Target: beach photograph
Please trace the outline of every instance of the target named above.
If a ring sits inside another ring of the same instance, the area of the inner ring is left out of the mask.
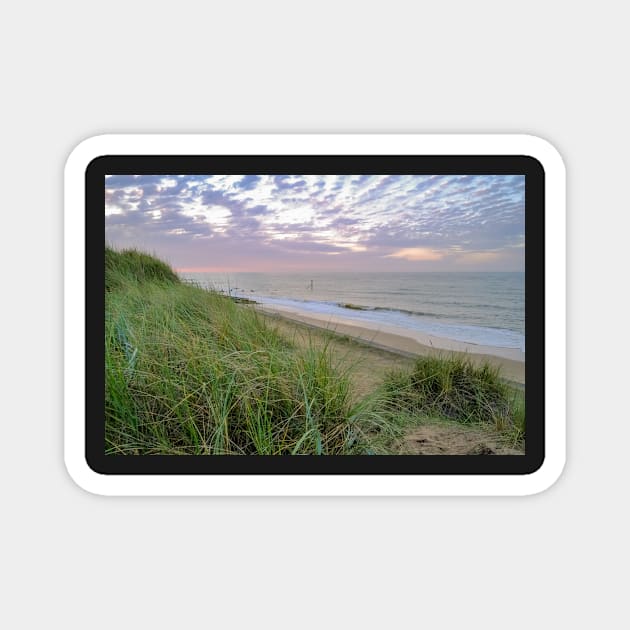
[[[118,455],[525,455],[525,397],[525,177],[521,175],[192,175],[106,175],[105,188],[105,453]]]

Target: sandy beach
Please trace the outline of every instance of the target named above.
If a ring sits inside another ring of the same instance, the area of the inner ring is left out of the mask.
[[[449,353],[467,354],[473,361],[480,363],[486,361],[499,367],[503,376],[507,379],[521,384],[525,384],[525,355],[520,349],[477,345],[434,336],[396,326],[374,325],[342,317],[310,313],[306,314],[295,309],[285,307],[265,305],[255,307],[266,314],[277,316],[312,327],[330,331],[340,335],[345,335],[373,347],[408,357]]]

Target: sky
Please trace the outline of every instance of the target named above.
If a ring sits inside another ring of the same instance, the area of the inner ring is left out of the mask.
[[[524,271],[525,178],[519,175],[110,175],[105,177],[106,199],[105,207],[106,243],[117,248],[135,247],[159,256],[179,271],[237,272],[360,271]]]

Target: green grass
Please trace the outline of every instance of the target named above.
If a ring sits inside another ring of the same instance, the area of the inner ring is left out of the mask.
[[[388,407],[403,413],[455,420],[462,423],[488,425],[509,436],[516,445],[525,437],[525,416],[524,393],[511,387],[500,378],[498,369],[486,363],[477,366],[468,358],[444,356],[418,358],[412,371],[390,373],[383,386]]]
[[[106,299],[105,336],[106,358],[106,452],[112,454],[375,454],[389,452],[409,423],[420,420],[428,413],[466,422],[492,422],[497,429],[512,431],[516,438],[519,425],[518,401],[508,399],[510,391],[489,368],[474,374],[468,367],[439,360],[420,361],[412,373],[391,374],[382,387],[357,401],[352,388],[352,376],[346,362],[336,361],[328,343],[300,347],[289,341],[252,308],[220,294],[181,282],[167,264],[136,250],[117,251],[106,248]]]
[[[106,291],[123,287],[130,283],[142,283],[150,281],[171,284],[179,283],[178,277],[166,263],[154,257],[135,249],[130,249],[120,252],[106,246],[105,255],[106,279]]]
[[[153,264],[137,252],[108,252],[106,307],[106,430],[107,452],[123,454],[340,454],[356,451],[356,434],[369,431],[370,414],[351,401],[349,375],[333,362],[328,348],[298,350],[271,328],[254,310],[238,305],[227,297],[179,282],[174,274],[165,273],[162,264]]]

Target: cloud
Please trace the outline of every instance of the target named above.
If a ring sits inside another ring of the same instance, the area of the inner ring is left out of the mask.
[[[255,188],[257,183],[260,179],[260,177],[256,175],[247,175],[242,178],[236,185],[239,189],[246,190],[251,190]]]
[[[352,259],[362,268],[395,265],[404,270],[419,262],[465,266],[501,264],[507,258],[487,254],[524,246],[524,176],[463,175],[356,175],[113,175],[106,178],[105,222],[107,239],[114,244],[127,245],[141,244],[156,252],[165,247],[175,259],[197,257],[189,266],[202,267],[211,247],[227,256],[229,251],[239,252],[254,270],[252,255],[276,261],[279,269],[288,268],[301,252],[312,256],[313,264],[334,252],[347,265]]]
[[[385,258],[401,258],[410,261],[432,261],[441,260],[445,255],[441,252],[425,248],[403,248],[391,254],[386,255]]]

